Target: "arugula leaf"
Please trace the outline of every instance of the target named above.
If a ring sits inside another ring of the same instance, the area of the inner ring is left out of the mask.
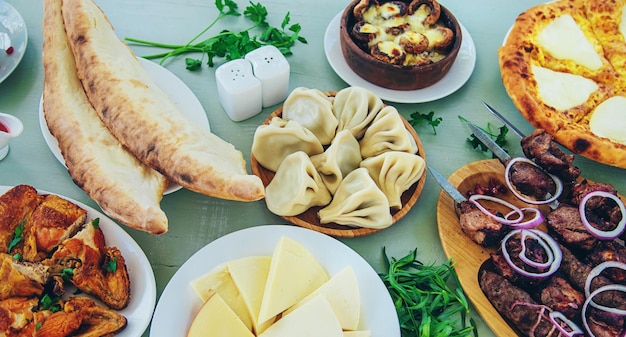
[[[298,42],[306,44],[307,40],[300,35],[301,27],[298,23],[290,25],[291,18],[288,11],[282,21],[280,27],[274,27],[267,22],[268,13],[267,8],[260,3],[251,3],[244,9],[243,16],[253,24],[249,27],[238,32],[223,30],[217,34],[202,41],[195,42],[214,26],[218,21],[227,16],[241,16],[236,3],[231,0],[216,0],[215,3],[220,14],[206,27],[184,45],[169,44],[126,37],[126,41],[145,46],[164,48],[171,51],[156,54],[143,56],[147,59],[161,59],[160,64],[164,63],[168,58],[183,54],[194,53],[201,53],[201,58],[185,58],[186,69],[193,71],[200,69],[206,57],[206,64],[210,67],[215,66],[215,57],[224,58],[228,61],[245,57],[247,53],[264,45],[272,45],[278,48],[283,55],[292,55],[291,48]]]
[[[14,247],[15,248],[23,239],[23,233],[25,225],[24,220],[21,220],[19,224],[14,230],[13,237],[9,243],[7,249],[7,253],[10,253]]]
[[[442,121],[444,119],[441,117],[434,118],[434,111],[431,111],[427,114],[420,113],[419,111],[415,111],[410,115],[411,119],[409,121],[410,125],[416,126],[424,122],[431,126],[435,135],[437,134],[436,129]]]
[[[400,321],[401,333],[402,337],[427,336],[436,336],[465,337],[471,334],[478,336],[475,323],[468,315],[470,311],[469,303],[463,292],[453,266],[451,259],[440,265],[425,265],[417,259],[417,248],[401,259],[388,258],[383,247],[383,254],[388,267],[388,272],[381,277],[392,298]]]

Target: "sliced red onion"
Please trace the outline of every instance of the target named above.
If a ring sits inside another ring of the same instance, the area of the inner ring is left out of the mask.
[[[621,310],[621,309],[602,306],[594,302],[593,299],[596,295],[606,291],[617,291],[626,292],[626,286],[622,285],[614,284],[611,284],[600,287],[587,296],[582,308],[582,318],[583,324],[589,336],[595,337],[589,326],[587,315],[587,309],[589,305],[591,305],[596,308],[600,310],[606,311],[614,314],[623,316],[626,315],[626,310]]]
[[[595,266],[589,273],[586,279],[585,285],[585,289],[584,289],[586,297],[590,297],[590,292],[591,284],[594,278],[600,275],[605,269],[612,268],[616,268],[621,269],[626,271],[626,263],[621,262],[617,261],[605,261]],[[626,315],[626,311],[625,310],[623,315]],[[596,308],[600,308],[597,305]]]
[[[518,273],[526,277],[533,278],[544,278],[550,276],[559,269],[562,259],[562,253],[558,244],[553,238],[543,231],[535,229],[515,229],[506,235],[501,242],[501,250],[506,262]],[[506,243],[516,234],[521,234],[522,251],[520,253],[519,257],[523,262],[532,267],[539,268],[547,268],[549,269],[543,272],[531,272],[523,269],[514,264],[506,247]],[[526,246],[525,241],[528,236],[536,240],[541,246],[545,250],[547,258],[545,262],[541,262],[530,260],[526,255]]]
[[[595,237],[602,240],[613,240],[621,235],[626,227],[626,209],[624,204],[618,196],[604,191],[593,191],[586,194],[582,199],[579,205],[579,211],[582,221],[588,232],[592,234]],[[607,198],[614,200],[617,204],[620,210],[622,216],[620,221],[614,229],[609,231],[603,231],[596,228],[591,224],[587,218],[585,207],[589,199],[596,196]]]
[[[528,229],[536,227],[544,222],[544,215],[540,210],[536,208],[529,207],[527,208],[519,208],[523,212],[529,211],[535,213],[534,217],[528,220],[515,223],[508,225],[511,227],[517,229],[519,228],[524,229]],[[515,211],[511,211],[511,212],[504,216],[508,219],[509,216],[515,213]]]
[[[510,191],[519,199],[529,204],[538,205],[543,204],[547,204],[551,203],[555,201],[559,198],[563,191],[563,184],[561,180],[557,177],[547,172],[533,161],[527,158],[523,157],[517,157],[512,159],[507,163],[505,171],[505,177],[506,183]],[[544,200],[539,200],[528,198],[524,195],[518,192],[517,190],[510,180],[510,170],[512,165],[517,162],[524,162],[533,165],[541,170],[554,181],[556,189],[554,195]]]
[[[550,320],[554,325],[561,333],[563,336],[570,337],[579,336],[584,334],[583,330],[575,323],[566,317],[562,312],[558,311],[550,311],[549,316]],[[561,323],[565,323],[566,327],[562,326]]]
[[[487,195],[475,194],[469,197],[469,201],[473,203],[477,208],[490,217],[501,223],[509,225],[522,221],[524,217],[522,210],[518,207],[502,199],[495,197]],[[498,216],[494,214],[488,210],[477,201],[481,199],[487,200],[498,203],[511,209],[512,211],[505,217]],[[508,219],[512,212],[518,215],[518,219]]]

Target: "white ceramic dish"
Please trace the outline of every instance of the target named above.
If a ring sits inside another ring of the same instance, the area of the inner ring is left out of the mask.
[[[188,259],[172,278],[164,289],[156,308],[150,331],[150,337],[161,337],[184,336],[202,303],[190,286],[190,282],[210,271],[220,264],[235,259],[255,255],[271,256],[274,248],[280,237],[287,236],[299,242],[308,249],[328,272],[332,276],[348,265],[352,266],[357,276],[361,297],[361,310],[360,329],[369,329],[373,337],[400,337],[399,323],[393,302],[383,282],[371,266],[357,253],[336,239],[309,229],[294,226],[280,225],[268,225],[248,228],[221,237],[205,246]]]
[[[149,262],[145,254],[133,238],[118,225],[105,215],[94,209],[82,203],[67,197],[60,196],[75,203],[87,211],[88,219],[100,218],[99,225],[104,234],[107,246],[115,246],[120,250],[125,259],[131,282],[131,298],[127,307],[118,312],[126,317],[128,322],[126,328],[115,336],[119,337],[135,337],[142,336],[149,324],[152,316],[156,301],[156,284],[153,271]],[[0,194],[3,194],[13,186],[0,186]],[[39,190],[37,191],[42,194],[54,194],[50,192]]]
[[[208,130],[210,130],[209,122],[204,109],[198,99],[187,85],[175,75],[165,68],[153,62],[139,57],[140,62],[152,77],[160,88],[168,94],[173,101],[180,109],[192,122],[204,127]],[[40,101],[39,110],[39,120],[41,131],[48,146],[58,161],[65,166],[64,159],[59,149],[57,140],[51,134],[47,126],[43,112],[43,96]],[[170,183],[163,194],[170,194],[182,188],[179,184]]]
[[[2,83],[16,68],[22,59],[25,53],[28,41],[28,36],[27,27],[22,17],[16,9],[4,1],[0,0],[0,83]],[[13,52],[9,54],[6,51],[12,46]]]
[[[474,69],[476,60],[476,52],[474,43],[471,36],[465,27],[461,24],[463,39],[457,58],[447,74],[439,81],[433,85],[424,89],[402,91],[389,89],[378,86],[367,81],[356,74],[348,65],[343,56],[340,43],[340,20],[343,10],[333,18],[326,29],[324,40],[324,47],[327,59],[333,69],[344,81],[353,86],[359,86],[370,90],[384,100],[399,103],[420,103],[432,101],[445,97],[453,93],[463,86],[470,77]]]

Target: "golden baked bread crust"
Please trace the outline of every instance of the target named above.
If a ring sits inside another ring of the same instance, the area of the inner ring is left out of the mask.
[[[596,106],[613,96],[626,96],[626,82],[622,77],[626,72],[626,46],[615,20],[621,16],[621,9],[626,2],[622,0],[605,2],[600,0],[589,1],[581,0],[558,0],[530,8],[518,16],[508,35],[504,45],[498,49],[499,64],[504,87],[521,114],[535,127],[544,129],[561,144],[574,152],[596,161],[618,167],[626,168],[626,145],[618,143],[594,134],[589,127],[589,119]],[[591,69],[570,60],[558,59],[543,49],[537,41],[537,37],[542,30],[556,18],[564,14],[569,14],[581,29],[587,39],[601,58],[602,64],[598,69]],[[564,110],[559,110],[545,103],[540,96],[536,80],[531,69],[533,65],[564,73],[578,75],[594,81],[599,86],[583,104]]]
[[[226,199],[246,201],[258,200],[264,197],[264,189],[260,178],[247,173],[243,154],[221,138],[186,119],[169,98],[154,82],[141,66],[131,50],[119,40],[104,13],[90,0],[64,0],[62,11],[70,45],[76,60],[78,75],[92,104],[109,130],[140,160],[163,174],[169,179],[188,189],[211,196]]]
[[[169,221],[159,205],[167,183],[165,177],[142,163],[124,148],[120,142],[108,131],[87,99],[76,73],[75,63],[67,42],[61,11],[61,0],[45,0],[44,5],[43,34],[44,38],[43,49],[44,82],[43,101],[44,116],[50,132],[56,139],[72,179],[81,188],[97,203],[106,214],[132,228],[155,234],[166,233]]]

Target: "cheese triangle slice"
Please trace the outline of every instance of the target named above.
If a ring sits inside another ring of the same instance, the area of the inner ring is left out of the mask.
[[[560,111],[563,111],[583,104],[589,97],[589,96],[599,88],[597,84],[592,80],[581,76],[567,73],[559,72],[536,65],[532,65],[531,69],[537,84],[539,95],[545,104],[551,106]]]
[[[261,324],[287,309],[311,293],[323,284],[328,281],[328,276],[325,270],[308,250],[300,243],[290,238],[282,236],[274,250],[258,318]]]
[[[217,293],[228,306],[239,318],[248,329],[252,331],[253,323],[245,302],[241,294],[233,281],[226,264],[224,264],[217,267],[210,272],[192,281],[191,284],[197,295],[205,302],[211,298]]]
[[[285,314],[292,312],[317,296],[322,296],[327,299],[339,321],[343,330],[357,330],[360,316],[360,298],[359,287],[357,279],[353,269],[349,265],[335,275],[327,282],[308,296],[286,311]]]
[[[284,316],[270,327],[258,337],[295,337],[299,336],[318,337],[343,337],[343,333],[340,324],[328,302],[323,296],[319,296],[300,307],[289,314]]]
[[[202,306],[192,322],[186,337],[203,337],[207,336],[216,337],[255,337],[251,332],[239,318],[236,313],[232,311],[230,307],[218,293],[214,293]]]
[[[252,321],[253,330],[258,334],[267,328],[272,322],[272,320],[267,320],[266,324],[259,324],[258,319],[265,286],[271,263],[271,256],[252,256],[230,261],[227,265],[230,275],[242,298],[245,304]]]

